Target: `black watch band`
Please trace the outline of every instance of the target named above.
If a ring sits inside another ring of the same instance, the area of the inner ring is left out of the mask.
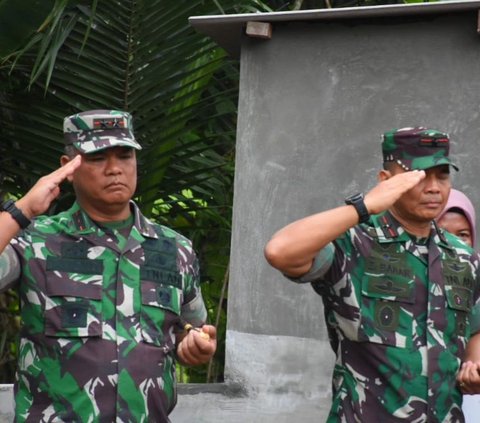
[[[347,205],[353,205],[355,208],[359,216],[359,223],[364,223],[368,221],[370,217],[370,215],[366,206],[364,202],[363,195],[364,194],[358,193],[348,197],[344,200]]]
[[[19,208],[17,208],[14,201],[10,199],[6,201],[1,205],[0,210],[9,213],[22,229],[24,229],[29,226],[31,222],[22,212]]]

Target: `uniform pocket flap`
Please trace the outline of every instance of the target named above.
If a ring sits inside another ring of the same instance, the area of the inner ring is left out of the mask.
[[[97,300],[101,300],[102,292],[102,275],[68,274],[57,272],[47,272],[46,289],[46,294],[51,297],[76,297]]]
[[[455,286],[447,285],[445,287],[447,298],[448,306],[453,309],[468,312],[471,310],[472,304],[472,291],[467,288]]]
[[[81,337],[102,336],[101,313],[97,305],[82,299],[79,301],[69,301],[63,300],[58,304],[53,304],[45,311],[45,333],[47,336],[60,337]]]
[[[374,277],[369,275],[363,278],[362,283],[362,295],[368,296],[368,297],[386,300],[413,303],[415,302],[415,289],[414,280],[394,275],[378,277]]]
[[[103,274],[103,260],[95,259],[76,258],[58,257],[53,257],[49,256],[51,257],[47,257],[46,264],[46,271],[56,271],[72,273],[93,274]]]
[[[142,281],[141,283],[142,301],[142,305],[150,306],[169,310],[178,315],[180,314],[181,308],[181,290],[172,286]]]

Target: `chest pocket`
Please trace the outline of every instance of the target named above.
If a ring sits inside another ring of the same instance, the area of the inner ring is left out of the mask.
[[[167,238],[160,233],[158,240],[149,239],[142,244],[145,256],[145,264],[140,268],[141,288],[141,327],[142,337],[145,342],[160,346],[165,346],[169,349],[173,349],[175,342],[172,330],[178,323],[183,300],[182,277],[177,268],[177,249],[175,239]]]
[[[452,317],[447,317],[447,331],[459,336],[464,337],[469,335],[469,316],[472,308],[473,300],[473,287],[474,281],[471,272],[469,263],[460,261],[454,253],[446,254],[446,258],[442,261],[442,265],[447,303],[447,312]]]
[[[365,269],[362,279],[360,309],[361,319],[358,336],[359,341],[370,342],[405,348],[411,347],[413,328],[413,316],[412,309],[415,302],[415,281],[413,273],[406,261],[406,254],[397,252],[395,244],[384,244],[374,243],[370,256],[366,258]]]
[[[102,303],[103,261],[87,257],[89,245],[85,241],[62,243],[61,248],[61,255],[46,257],[46,286],[45,325],[45,335],[57,337],[79,337],[102,336]]]

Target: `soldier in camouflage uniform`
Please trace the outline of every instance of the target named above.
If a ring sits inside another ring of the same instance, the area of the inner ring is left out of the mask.
[[[136,188],[136,150],[142,149],[133,136],[130,114],[121,111],[95,110],[67,117],[64,122],[66,153],[61,159],[62,167],[41,179],[21,200],[4,204],[0,219],[0,285],[3,290],[18,281],[23,325],[20,336],[18,370],[15,386],[15,412],[17,422],[169,422],[168,416],[176,402],[175,362],[177,358],[184,364],[193,365],[207,362],[216,350],[216,332],[214,326],[204,325],[207,316],[199,285],[198,263],[190,241],[169,228],[155,224],[144,217],[131,199]],[[59,192],[59,184],[66,179],[73,182],[77,200],[70,209],[52,217],[41,216]],[[183,330],[188,323],[202,329]]]
[[[270,263],[295,282],[310,282],[317,293],[322,296],[331,344],[336,356],[332,385],[333,397],[328,422],[463,422],[461,387],[456,379],[468,340],[479,342],[480,321],[471,312],[479,310],[479,259],[472,249],[456,237],[438,228],[434,220],[446,204],[451,186],[450,177],[449,139],[445,133],[420,127],[389,131],[384,134],[382,146],[384,167],[379,173],[379,184],[366,194],[349,197],[346,205],[301,219],[278,231],[267,244],[264,254]]]

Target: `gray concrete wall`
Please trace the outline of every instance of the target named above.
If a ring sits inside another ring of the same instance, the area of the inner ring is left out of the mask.
[[[328,346],[321,301],[308,286],[295,286],[268,266],[263,257],[263,247],[273,233],[292,220],[342,204],[344,196],[373,187],[380,164],[380,134],[388,129],[422,124],[448,131],[453,139],[453,154],[462,171],[454,177],[454,185],[470,194],[475,204],[480,204],[480,193],[476,188],[479,148],[480,39],[476,32],[477,12],[417,17],[356,19],[275,25],[271,41],[244,39],[242,45],[237,151],[226,360],[226,383],[215,388],[195,389],[182,388],[178,405],[172,416],[172,423],[195,422],[263,423],[324,422],[329,407],[330,378],[334,357]]]

